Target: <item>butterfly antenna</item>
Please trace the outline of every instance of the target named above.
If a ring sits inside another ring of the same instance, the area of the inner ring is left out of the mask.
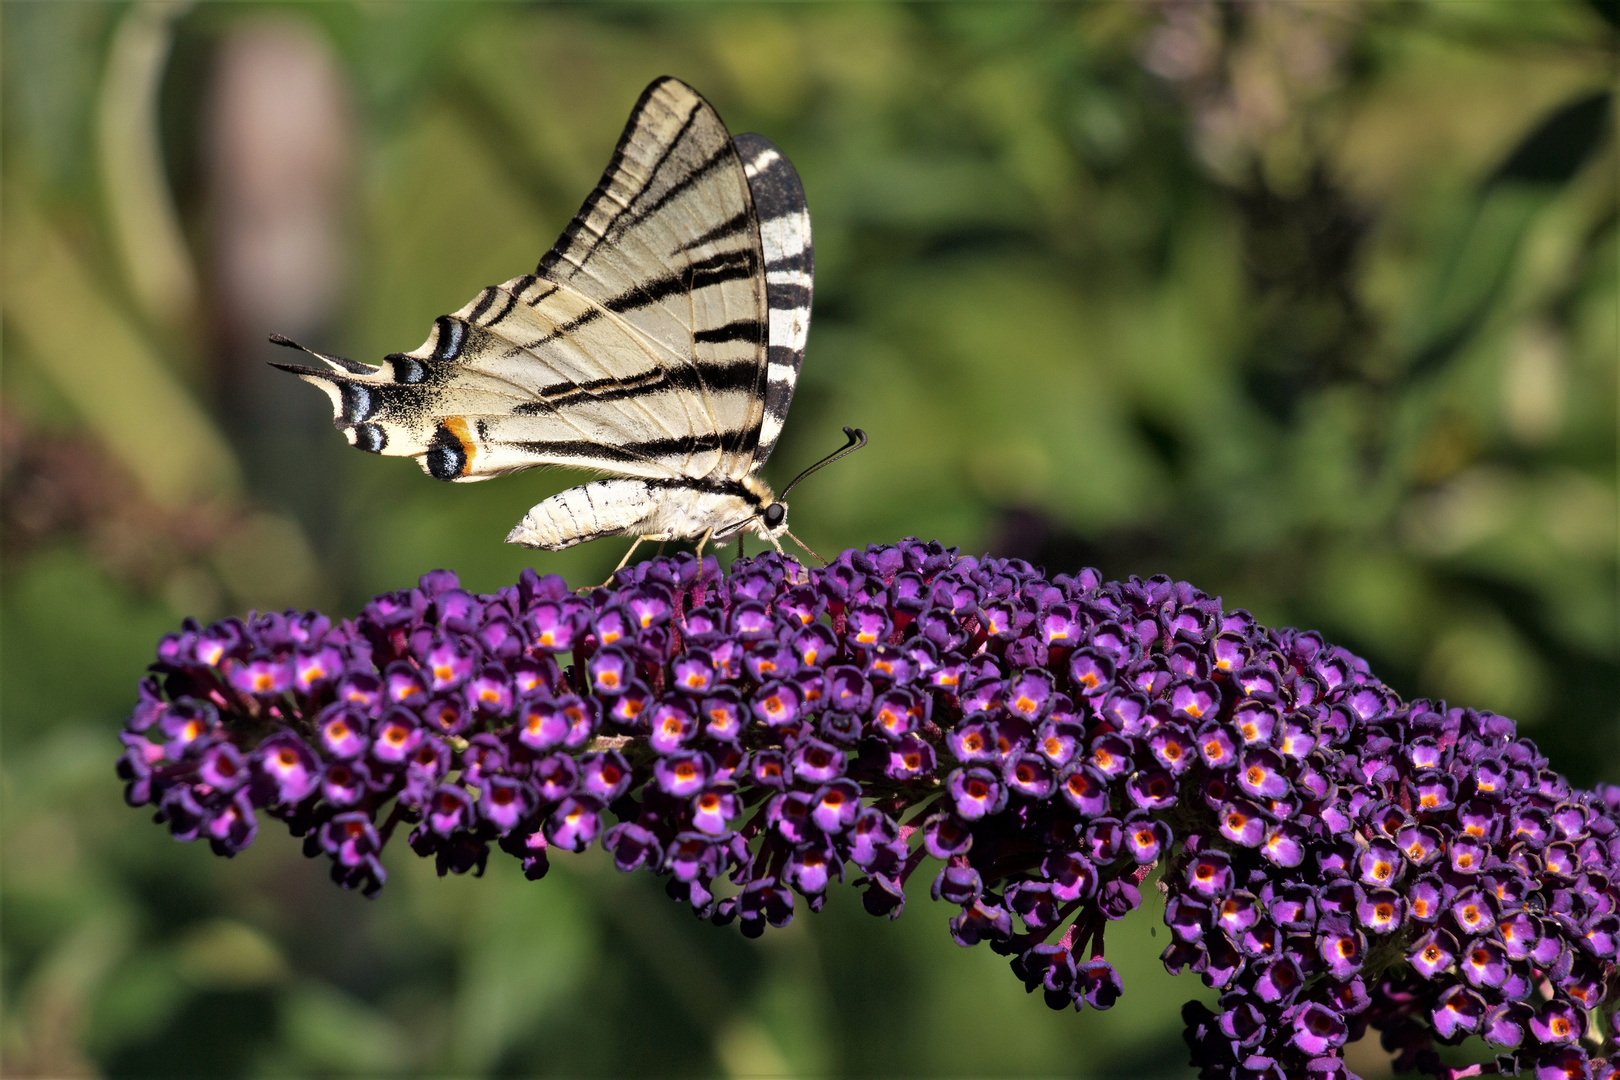
[[[796,536],[789,531],[784,530],[786,535],[809,554],[820,562],[823,566],[827,566],[827,561]]]
[[[867,436],[863,430],[846,426],[842,428],[848,440],[845,446],[836,451],[805,469],[784,488],[779,498],[784,500],[789,492],[800,482],[812,474],[841,458],[867,445]]]

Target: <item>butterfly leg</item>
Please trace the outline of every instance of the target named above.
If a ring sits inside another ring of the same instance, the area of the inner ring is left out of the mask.
[[[696,556],[701,563],[704,550],[711,538],[714,530],[710,527],[699,540],[696,547]]]
[[[614,570],[599,588],[604,588],[611,583],[618,572],[624,568],[635,551],[645,538],[640,536],[637,536],[631,547],[626,553]]]

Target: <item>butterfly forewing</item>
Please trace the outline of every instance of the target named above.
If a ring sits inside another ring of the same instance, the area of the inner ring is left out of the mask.
[[[762,464],[770,455],[789,409],[804,356],[810,318],[813,282],[813,251],[807,202],[797,172],[782,152],[762,136],[750,133],[738,136],[734,142],[745,169],[758,222],[766,284],[768,319],[768,367],[763,399],[764,412],[755,461]]]
[[[475,480],[537,465],[576,466],[655,483],[623,491],[625,521],[635,518],[630,505],[658,505],[665,532],[707,529],[705,514],[724,514],[709,531],[722,536],[762,507],[757,471],[774,446],[794,391],[808,328],[812,273],[809,219],[797,174],[779,150],[757,135],[732,139],[711,106],[679,80],[664,78],[650,85],[637,103],[602,179],[536,272],[486,289],[459,311],[436,320],[426,343],[410,353],[392,354],[380,368],[314,353],[325,368],[284,366],[325,390],[352,444],[374,452],[416,457],[431,475],[445,480]],[[563,540],[582,511],[561,509]],[[655,491],[690,493],[685,511]],[[699,501],[724,495],[726,510],[699,510]],[[631,523],[610,530],[636,532]]]

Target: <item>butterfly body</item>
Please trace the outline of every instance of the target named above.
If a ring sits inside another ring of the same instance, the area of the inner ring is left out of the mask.
[[[586,540],[615,535],[633,535],[651,541],[704,539],[722,543],[747,530],[770,542],[786,531],[786,506],[776,502],[768,486],[756,476],[739,481],[698,482],[627,479],[602,480],[571,488],[535,505],[508,536],[508,542],[549,550],[560,550]]]
[[[507,541],[555,551],[589,539],[615,535],[660,540],[724,540],[749,530],[774,544],[786,528],[786,509],[760,477],[791,403],[808,333],[813,276],[810,223],[800,179],[782,152],[757,134],[732,138],[711,106],[686,84],[666,77],[651,84],[639,99],[602,179],[537,270],[484,290],[461,310],[436,319],[426,343],[374,366],[306,350],[323,366],[278,365],[327,392],[337,424],[352,445],[377,454],[415,457],[429,476],[448,481],[476,481],[539,465],[590,469],[614,476],[566,490],[534,506]]]

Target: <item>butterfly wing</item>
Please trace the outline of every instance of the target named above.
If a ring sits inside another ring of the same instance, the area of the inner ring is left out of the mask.
[[[637,104],[601,181],[536,272],[485,290],[462,310],[436,320],[428,340],[412,353],[392,354],[380,368],[313,353],[325,367],[283,366],[325,390],[352,445],[375,452],[416,457],[431,475],[445,480],[475,480],[537,465],[578,466],[636,477],[744,477],[753,469],[769,409],[771,320],[765,251],[744,164],[718,115],[699,94],[673,78],[649,85]]]
[[[813,255],[810,218],[802,184],[791,162],[776,146],[761,136],[751,133],[738,136],[733,142],[743,162],[758,223],[767,293],[767,373],[764,397],[764,412],[754,460],[762,465],[772,451],[790,406],[803,360],[810,319],[813,283]]]

